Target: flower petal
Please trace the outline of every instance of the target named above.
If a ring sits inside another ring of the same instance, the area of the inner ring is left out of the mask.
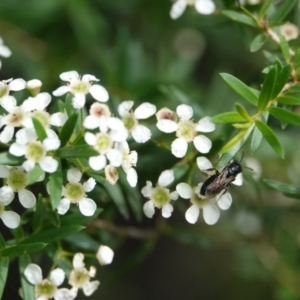
[[[195,127],[197,131],[204,132],[211,132],[215,130],[215,124],[211,122],[211,118],[207,116],[198,121]]]
[[[43,93],[39,93],[35,98],[36,104],[36,110],[43,110],[50,104],[51,100],[51,96],[50,94],[46,92],[41,92]]]
[[[50,124],[54,126],[60,127],[64,125],[68,118],[67,114],[62,112],[59,112],[52,114],[50,118]]]
[[[98,287],[100,283],[100,282],[96,280],[96,281],[87,282],[87,283],[83,285],[82,290],[83,288],[83,292],[85,296],[89,296],[93,294]]]
[[[138,177],[136,170],[134,168],[130,168],[128,171],[127,169],[126,178],[128,182],[131,187],[135,187],[137,185]]]
[[[79,79],[79,75],[77,71],[66,71],[68,72],[64,72],[59,75],[61,76],[59,76],[61,80],[71,82],[69,81],[77,80]]]
[[[123,158],[123,156],[122,152],[116,149],[110,149],[107,153],[106,155],[109,161],[112,166],[117,167],[121,166]]]
[[[152,185],[153,184],[149,181],[146,181],[146,186],[143,187],[141,191],[142,195],[147,198],[149,198],[151,195],[153,190]]]
[[[42,143],[45,150],[48,151],[54,150],[58,149],[60,145],[60,141],[58,137],[53,138],[48,137],[44,139]]]
[[[94,215],[95,211],[96,211],[97,207],[96,203],[91,199],[89,198],[84,198],[80,200],[78,204],[79,204],[79,208],[81,213],[85,216],[90,216]]]
[[[106,157],[104,155],[100,155],[98,156],[90,157],[89,160],[89,166],[94,170],[98,171],[103,169],[106,165]]]
[[[84,94],[78,93],[76,94],[75,94],[72,100],[72,104],[75,109],[80,109],[84,107],[86,99],[86,96]]]
[[[11,141],[13,137],[14,131],[14,127],[9,125],[5,126],[5,127],[1,133],[0,137],[0,141],[5,144]]]
[[[7,166],[3,165],[0,165],[0,178],[8,178],[8,177],[10,173],[10,172]]]
[[[193,114],[193,110],[191,106],[184,104],[182,104],[178,106],[176,110],[177,114],[180,118],[180,119],[184,121],[186,120],[190,120],[192,118]]]
[[[42,271],[40,267],[38,265],[34,264],[30,264],[25,268],[24,273],[24,274],[26,278],[31,284],[36,285],[42,282],[43,278],[42,275]]]
[[[162,208],[162,216],[165,218],[169,218],[171,215],[174,209],[173,206],[169,203],[165,204]]]
[[[177,157],[180,158],[184,157],[185,153],[186,154],[188,146],[187,142],[183,139],[182,138],[178,138],[174,140],[171,145],[172,154]]]
[[[200,13],[203,14],[207,15],[212,14],[215,10],[216,7],[215,6],[214,2],[210,0],[196,0],[195,5],[196,10]]]
[[[220,209],[225,210],[229,209],[232,203],[232,197],[230,193],[228,192],[227,191],[224,195],[223,193],[219,199],[217,195],[217,203]]]
[[[71,203],[69,199],[65,198],[63,198],[60,202],[58,206],[57,205],[57,210],[58,214],[63,215],[68,211],[70,207],[70,203]]]
[[[156,106],[148,102],[146,102],[141,104],[135,109],[134,114],[135,118],[138,119],[146,119],[152,116],[156,113]]]
[[[60,286],[63,282],[65,278],[65,273],[61,268],[57,268],[53,270],[52,270],[50,274],[50,281],[56,286]]]
[[[75,270],[84,268],[85,264],[84,263],[84,255],[81,253],[76,253],[73,258],[73,266]]]
[[[55,300],[72,300],[76,298],[78,290],[78,288],[66,289],[68,288],[61,288],[56,290],[53,296]],[[39,300],[38,298],[37,300]],[[42,300],[44,300],[43,298]]]
[[[52,92],[53,95],[57,97],[61,96],[70,91],[70,88],[67,86],[62,86],[58,88]]]
[[[9,84],[9,89],[13,91],[20,91],[24,89],[25,89],[26,85],[26,81],[20,78],[12,80]]]
[[[87,74],[85,74],[84,76],[83,74],[82,81],[87,82],[95,81],[99,81],[100,80],[93,75]]]
[[[88,132],[86,132],[84,136],[85,142],[89,145],[94,146],[96,143],[96,139],[97,141],[95,134]]]
[[[219,208],[214,204],[210,203],[203,207],[203,216],[204,220],[208,225],[212,225],[215,224],[218,220],[220,216],[220,212]]]
[[[206,157],[202,156],[201,157],[197,157],[197,165],[200,170],[205,170],[213,168],[213,165],[212,164]]]
[[[107,91],[103,86],[99,85],[92,85],[89,89],[89,93],[91,94],[94,99],[100,102],[107,102],[109,99],[109,95]]]
[[[133,129],[132,134],[132,136],[136,142],[140,143],[144,143],[148,141],[151,137],[151,131],[146,127],[142,125],[138,125]]]
[[[123,101],[118,107],[118,111],[121,117],[123,117],[129,113],[134,103],[134,102],[130,100],[128,101]]]
[[[167,170],[163,171],[160,175],[158,179],[158,185],[162,187],[165,187],[174,181],[174,174],[173,170]]]
[[[13,143],[9,148],[9,153],[15,156],[19,157],[25,155],[26,148],[25,146],[18,143]]]
[[[27,172],[30,172],[35,166],[35,162],[31,160],[27,160],[25,161],[24,161],[22,165],[23,169]]]
[[[99,118],[95,117],[97,116],[90,115],[88,116],[84,119],[83,126],[88,129],[94,129],[98,127],[99,127]]]
[[[18,195],[19,196],[19,200],[23,207],[27,208],[31,208],[35,206],[36,202],[36,198],[34,194],[30,191],[25,189],[21,189],[23,190],[19,190]]]
[[[197,222],[200,212],[199,208],[195,205],[193,205],[186,211],[185,216],[186,219],[189,223],[194,224]]]
[[[42,158],[39,164],[42,169],[43,170],[48,173],[52,173],[56,171],[58,167],[58,161],[52,157],[48,156]]]
[[[170,193],[170,199],[175,201],[176,200],[179,198],[179,195],[177,191],[174,191]]]
[[[181,198],[186,199],[191,199],[191,198],[193,194],[193,189],[186,183],[178,183],[176,187],[176,191],[177,191]]]
[[[177,0],[177,1],[173,3],[172,8],[171,6],[170,16],[172,19],[176,19],[180,17],[183,13],[185,10],[187,5],[186,0]]]
[[[96,182],[94,178],[89,178],[84,184],[83,182],[83,187],[85,191],[85,192],[89,192],[93,190],[96,185]]]
[[[143,207],[143,210],[145,214],[148,218],[152,218],[155,212],[155,209],[152,201],[150,200],[146,202]]]
[[[1,218],[4,224],[9,228],[13,229],[18,227],[20,223],[20,216],[16,213],[12,211],[3,211],[1,215]]]
[[[199,135],[195,137],[193,143],[194,141],[194,145],[199,152],[204,153],[208,153],[210,150],[212,146],[212,144],[211,140],[207,138],[208,137],[201,135]]]
[[[82,174],[80,170],[76,168],[70,168],[67,172],[67,178],[68,182],[73,183],[77,183],[81,180]]]
[[[162,119],[158,121],[156,125],[160,131],[167,133],[171,133],[176,131],[178,128],[178,126],[176,122],[172,120],[166,119]]]
[[[241,186],[243,183],[243,177],[242,173],[239,173],[236,177],[234,181],[231,183],[238,186]]]

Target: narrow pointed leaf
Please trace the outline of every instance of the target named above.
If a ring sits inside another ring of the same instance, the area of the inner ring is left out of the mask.
[[[273,188],[282,192],[282,193],[286,193],[292,195],[300,196],[300,187],[285,183],[269,179],[264,179],[264,182],[269,186]]]
[[[49,179],[49,185],[50,193],[51,205],[54,210],[59,204],[62,198],[63,175],[61,164],[60,161],[57,170],[53,173],[50,174]]]
[[[277,107],[271,107],[267,110],[269,110],[270,114],[281,121],[282,121],[295,126],[300,126],[300,117],[299,115],[285,109]]]
[[[288,105],[300,105],[300,97],[295,97],[291,95],[287,94],[283,94],[277,98],[276,101],[283,104]]]
[[[236,103],[235,106],[236,109],[239,114],[246,120],[251,122],[252,120],[251,116],[248,113],[244,106],[238,103]]]
[[[276,11],[270,18],[270,24],[273,25],[273,24],[277,24],[283,21],[284,19],[297,3],[299,1],[297,0],[284,0],[286,1],[282,1],[281,4]]]
[[[224,10],[223,9],[222,14],[234,21],[248,25],[254,27],[258,27],[257,21],[256,23],[251,17],[250,17],[242,13],[241,13],[234,11],[228,10]]]
[[[2,165],[19,166],[25,161],[24,157],[16,157],[12,155],[8,152],[4,152],[0,153],[0,164]]]
[[[100,213],[104,211],[103,210],[102,208],[97,208],[97,209],[94,214],[95,215],[89,216],[83,216],[81,212],[77,212],[70,214],[67,215],[61,218],[61,226],[63,227],[67,225],[80,225],[85,224],[89,221],[94,219],[97,218]]]
[[[251,152],[252,154],[256,152],[260,146],[263,139],[263,136],[259,129],[256,127],[253,132],[252,138],[251,141]]]
[[[77,145],[75,146],[70,146],[58,149],[55,153],[55,157],[56,156],[60,158],[88,158],[92,156],[98,156],[99,154],[99,152],[88,145]]]
[[[227,113],[222,113],[215,116],[211,119],[211,121],[218,124],[235,123],[241,122],[245,122],[245,119],[237,112],[225,112]]]
[[[271,98],[274,99],[276,98],[278,94],[282,91],[285,85],[288,81],[291,73],[291,66],[289,65],[285,65],[280,71],[277,76],[276,82],[274,88]]]
[[[2,299],[2,297],[6,283],[8,273],[9,265],[9,258],[7,257],[1,257],[0,260],[0,299]]]
[[[260,19],[263,19],[268,12],[269,9],[274,2],[274,0],[268,0],[264,1],[264,2],[259,11],[259,15]]]
[[[265,43],[267,40],[267,36],[263,33],[259,34],[258,34],[253,40],[250,45],[250,50],[251,52],[255,52],[259,50]]]
[[[240,130],[240,132],[226,144],[224,145],[220,151],[220,155],[221,154],[226,152],[234,146],[246,135],[247,131],[248,130]]]
[[[75,128],[78,117],[78,115],[79,114],[75,113],[71,115],[63,126],[60,132],[59,137],[59,138],[61,142],[61,147],[64,147],[70,139],[72,135]]]
[[[38,252],[44,248],[47,244],[45,243],[38,242],[36,243],[24,244],[14,245],[16,246],[11,246],[1,250],[0,253],[1,256],[4,257],[16,257],[25,254],[32,254]]]
[[[220,75],[231,88],[240,96],[251,104],[255,106],[257,106],[258,100],[258,98],[251,88],[250,88],[245,84],[241,81],[235,77],[229,74],[225,73],[221,73]]]
[[[300,49],[299,47],[296,51],[295,55],[293,59],[293,63],[295,70],[298,81],[300,78]],[[290,87],[289,92],[292,92],[293,90],[297,90],[298,94],[300,92],[299,89],[300,91],[300,86],[295,86],[291,88]]]
[[[259,99],[258,104],[258,108],[261,112],[262,111],[267,107],[268,103],[272,98],[273,91],[275,86],[277,73],[276,68],[272,67],[266,76],[263,84]]]
[[[286,39],[283,35],[280,35],[280,45],[283,56],[286,62],[289,63],[290,59],[289,45]]]
[[[24,298],[24,300],[31,300],[36,298],[35,295],[35,293],[34,286],[28,282],[28,281],[25,277],[24,272],[26,268],[31,262],[30,256],[26,254],[23,255],[19,257],[19,270],[21,282],[23,296]]]
[[[255,124],[257,127],[261,132],[266,140],[278,155],[282,158],[284,158],[284,152],[282,147],[277,138],[275,134],[270,127],[259,120],[256,120]]]
[[[46,138],[47,138],[47,134],[44,127],[38,119],[34,118],[32,118],[32,121],[36,132],[39,140],[42,141]]]

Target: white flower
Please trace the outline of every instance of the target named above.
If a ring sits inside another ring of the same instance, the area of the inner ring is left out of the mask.
[[[142,188],[141,192],[143,196],[150,199],[150,200],[145,203],[143,207],[143,211],[148,218],[152,218],[155,212],[155,207],[162,209],[162,216],[165,218],[169,218],[173,210],[173,206],[170,203],[171,200],[178,200],[178,193],[175,191],[171,192],[166,187],[174,181],[174,174],[172,170],[164,170],[159,177],[157,186],[153,187],[151,182],[149,181],[146,182],[146,186]]]
[[[65,278],[65,274],[63,270],[59,268],[57,268],[51,271],[49,279],[43,279],[42,274],[42,270],[38,265],[34,264],[30,264],[25,268],[24,274],[26,278],[31,284],[35,286],[35,295],[37,300],[45,300],[53,298],[56,300],[73,300],[77,295],[77,289],[68,289],[64,288],[58,289],[57,287],[61,285]]]
[[[10,91],[19,91],[25,89],[26,85],[26,81],[20,78],[18,79],[14,79],[14,81],[11,77],[11,79],[0,81],[0,93],[1,105],[5,102],[2,98],[6,96],[8,96]]]
[[[172,119],[160,119],[157,123],[157,127],[162,131],[167,133],[176,132],[177,139],[174,140],[171,146],[173,155],[180,158],[186,154],[188,147],[188,143],[193,141],[194,145],[199,152],[203,153],[207,153],[211,150],[212,143],[206,136],[202,135],[197,135],[197,132],[211,132],[215,130],[215,124],[211,122],[209,117],[205,117],[201,119],[195,124],[191,119],[193,115],[193,111],[192,107],[184,104],[182,104],[177,107],[177,114],[180,119],[178,123]]]
[[[139,143],[144,143],[151,138],[151,132],[148,128],[144,126],[139,124],[138,120],[145,119],[150,117],[155,114],[157,108],[153,104],[146,102],[141,104],[132,112],[131,110],[133,106],[134,102],[132,101],[124,101],[118,106],[118,111],[127,130],[129,134],[131,134],[134,140]]]
[[[173,4],[170,13],[170,15],[172,19],[176,19],[180,17],[183,13],[185,10],[187,5],[191,5],[190,6],[194,5],[196,10],[201,14],[203,14],[207,15],[212,14],[215,10],[215,5],[213,1],[211,0],[176,0]]]
[[[105,265],[111,264],[114,256],[114,251],[109,247],[105,245],[101,245],[98,250],[96,254],[96,257],[100,264],[100,265],[104,266]]]
[[[42,86],[42,82],[38,79],[33,79],[28,81],[27,81],[26,85],[26,89],[29,90],[32,96],[36,96],[39,93]]]
[[[8,47],[4,45],[3,40],[0,36],[0,56],[7,58],[7,57],[11,56],[11,51]],[[1,61],[0,60],[0,69],[2,65]]]
[[[14,194],[14,193],[18,193],[19,200],[23,207],[27,208],[31,208],[35,206],[36,202],[36,198],[34,194],[30,191],[26,189],[27,178],[27,174],[23,168],[21,167],[13,167],[9,168],[3,165],[0,165],[0,178],[7,178],[6,182],[7,184],[6,189]]]
[[[70,271],[69,284],[71,285],[75,288],[77,289],[82,288],[83,292],[85,296],[89,296],[93,294],[94,292],[98,287],[100,283],[98,280],[92,281],[89,280],[96,275],[96,271],[95,267],[90,267],[90,270],[87,270],[83,261],[85,256],[81,253],[76,253],[73,259],[73,263],[74,269]]]
[[[69,209],[71,203],[78,204],[80,212],[85,216],[92,216],[95,212],[97,208],[96,203],[91,199],[86,197],[86,192],[89,192],[93,190],[96,184],[95,180],[93,178],[89,178],[87,181],[82,184],[80,182],[82,174],[77,168],[70,168],[67,173],[67,178],[69,183],[63,188],[63,198],[57,208],[59,214],[64,215]]]
[[[107,124],[107,120],[111,115],[111,113],[108,106],[104,104],[95,102],[91,106],[89,112],[90,113],[84,120],[83,124],[85,128],[92,129],[99,128],[102,126],[102,122],[106,122]]]
[[[280,33],[284,36],[287,41],[289,41],[293,39],[297,39],[299,35],[299,31],[298,27],[294,24],[290,23],[285,23],[287,24],[284,24],[279,27],[280,29]]]
[[[31,113],[31,117],[38,119],[45,129],[50,127],[50,125],[57,126],[63,126],[67,119],[67,114],[62,112],[58,112],[51,115],[47,112],[45,111],[46,107],[50,104],[51,100],[51,96],[49,93],[43,92],[45,93],[40,93],[38,94],[34,97],[30,97],[23,102],[22,106],[26,108],[29,112],[29,110],[34,112]],[[25,126],[33,128],[34,127],[32,122],[30,118],[29,122],[26,122]]]
[[[81,80],[79,74],[75,71],[69,71],[61,74],[60,76],[61,80],[69,82],[69,85],[63,86],[60,87],[53,92],[53,96],[61,96],[66,93],[69,92],[74,95],[72,102],[74,109],[80,109],[85,106],[86,94],[90,93],[94,99],[100,102],[104,102],[108,101],[109,97],[107,90],[103,86],[95,84],[96,85],[92,85],[92,81],[100,81],[95,76],[87,74],[82,76]]]
[[[228,191],[224,194],[223,190],[218,196],[212,198],[208,198],[200,196],[200,190],[203,183],[201,183],[195,188],[190,187],[187,183],[180,183],[176,186],[176,190],[180,196],[184,199],[190,199],[192,205],[186,212],[185,216],[187,221],[192,224],[196,223],[198,219],[201,208],[203,211],[203,216],[204,220],[208,225],[212,225],[216,223],[220,217],[220,213],[219,208],[226,211],[230,207],[232,202],[232,198]]]
[[[119,175],[117,170],[114,166],[108,165],[106,165],[104,170],[106,179],[110,184],[114,185],[118,180],[119,179]]]
[[[58,149],[60,145],[60,141],[55,132],[50,129],[46,129],[47,137],[42,142],[37,140],[37,136],[35,130],[32,128],[22,128],[17,132],[16,137],[16,142],[11,145],[9,149],[9,153],[17,157],[21,156],[25,156],[26,160],[22,165],[22,166],[27,172],[31,171],[34,167],[37,162],[43,171],[48,173],[52,173],[56,171],[58,166],[58,161],[51,156],[47,156],[47,152],[49,151]]]
[[[16,213],[12,211],[7,211],[5,210],[5,206],[9,205],[13,200],[14,198],[14,194],[12,190],[5,186],[1,188],[0,189],[0,217],[5,225],[6,226],[13,229],[18,227],[20,222],[20,216]]]

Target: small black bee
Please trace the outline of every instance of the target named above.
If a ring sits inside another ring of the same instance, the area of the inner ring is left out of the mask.
[[[236,178],[236,176],[242,172],[242,167],[239,161],[235,160],[231,160],[231,162],[223,167],[221,170],[215,168],[204,170],[203,172],[207,173],[209,176],[203,184],[200,190],[200,195],[208,198],[212,198],[216,196],[223,191],[224,194],[230,188],[231,184]]]

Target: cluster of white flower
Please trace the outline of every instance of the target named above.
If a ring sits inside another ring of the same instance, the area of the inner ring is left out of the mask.
[[[150,181],[146,181],[146,186],[142,188],[141,193],[142,191],[143,196],[150,199],[144,204],[143,209],[145,214],[148,218],[152,218],[155,211],[155,207],[162,209],[162,216],[166,218],[170,217],[174,207],[170,203],[171,200],[177,200],[179,196],[184,199],[189,199],[192,204],[186,211],[185,217],[188,222],[192,224],[196,223],[199,217],[200,211],[202,208],[204,221],[209,225],[215,224],[218,220],[220,216],[220,210],[225,210],[229,209],[232,203],[232,198],[230,194],[227,190],[222,190],[217,196],[211,197],[207,197],[200,194],[200,192],[203,182],[199,183],[195,188],[186,183],[180,183],[176,185],[176,191],[171,192],[165,187],[174,181],[174,172],[171,170],[166,170],[161,173],[158,180],[158,184],[154,187]],[[212,169],[212,163],[205,157],[197,157],[197,164],[199,169],[203,171],[208,169]],[[242,185],[242,174],[240,173],[232,183],[236,185]]]

